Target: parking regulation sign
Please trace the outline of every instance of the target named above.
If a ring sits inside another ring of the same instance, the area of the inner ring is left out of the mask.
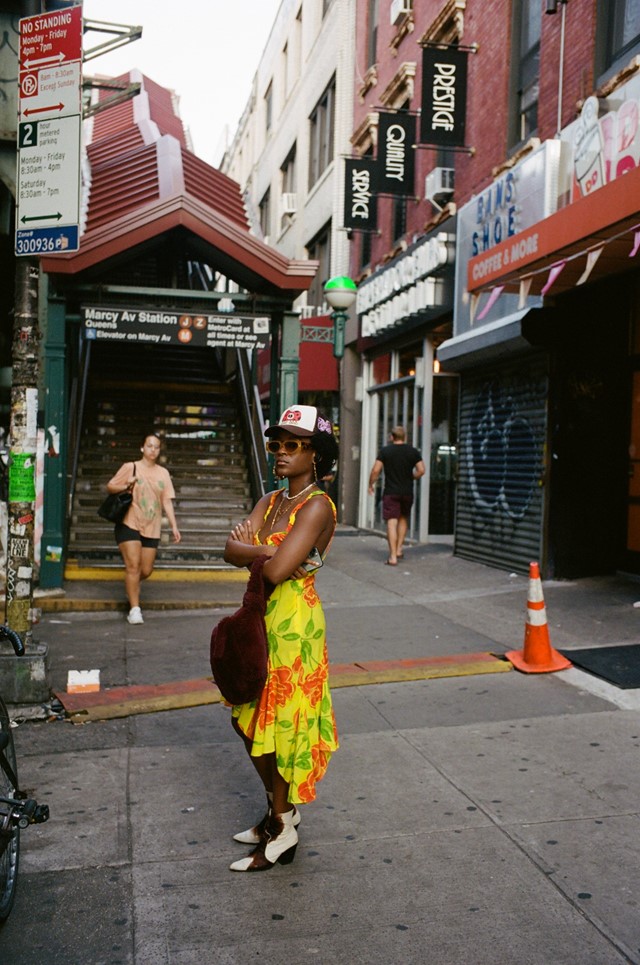
[[[18,153],[16,232],[16,255],[48,254],[78,249],[81,187],[80,167],[81,155],[81,122],[82,6],[78,5],[61,10],[20,19]]]

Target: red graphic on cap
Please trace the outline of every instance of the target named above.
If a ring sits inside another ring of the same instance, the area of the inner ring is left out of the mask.
[[[300,421],[301,415],[300,411],[295,409],[288,409],[284,414],[282,418],[282,422],[296,422]]]

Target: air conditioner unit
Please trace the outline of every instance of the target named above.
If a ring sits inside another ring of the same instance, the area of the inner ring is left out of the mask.
[[[391,25],[395,25],[408,14],[412,12],[412,0],[392,0],[390,7],[390,19]]]
[[[294,214],[297,209],[297,197],[296,193],[282,193],[282,214]]]
[[[451,196],[454,190],[454,184],[455,170],[452,168],[436,167],[426,176],[425,183],[425,199],[432,202],[437,206],[439,202]]]

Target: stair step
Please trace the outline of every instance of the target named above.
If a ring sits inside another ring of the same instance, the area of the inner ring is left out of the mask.
[[[217,381],[215,356],[209,352],[144,352],[124,354],[101,344],[93,351],[85,405],[69,538],[69,557],[87,565],[123,566],[120,553],[113,539],[113,526],[97,517],[97,509],[106,494],[105,484],[123,463],[139,458],[143,435],[155,429],[164,440],[162,464],[169,468],[176,493],[174,507],[182,541],[174,544],[167,520],[163,519],[157,567],[226,567],[222,556],[230,528],[249,514],[252,504],[245,448],[231,385]]]

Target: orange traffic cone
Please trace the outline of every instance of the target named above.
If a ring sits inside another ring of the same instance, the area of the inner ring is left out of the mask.
[[[518,669],[527,673],[545,673],[569,668],[573,665],[562,655],[551,647],[538,562],[531,562],[529,572],[529,587],[523,651],[509,651],[505,657]]]

